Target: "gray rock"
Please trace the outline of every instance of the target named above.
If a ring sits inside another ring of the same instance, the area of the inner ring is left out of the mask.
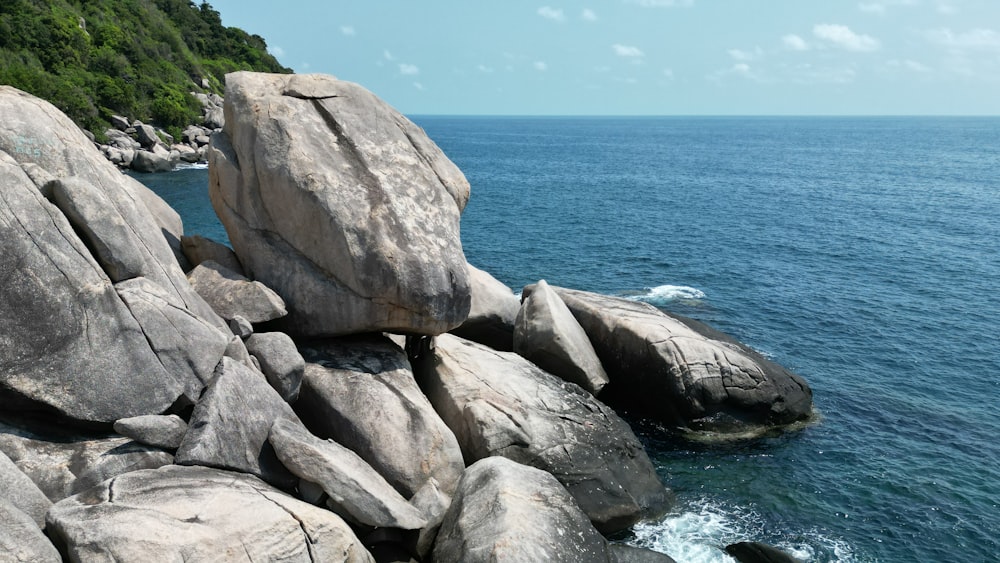
[[[587,335],[558,295],[542,280],[536,284],[533,292],[525,300],[516,318],[514,334],[514,351],[550,373],[581,386],[596,397],[608,383],[609,379]]]
[[[310,563],[321,561],[368,562],[374,561],[344,521],[333,513],[308,504],[275,490],[254,477],[209,468],[172,466],[155,470],[134,472],[104,483],[97,488],[55,504],[48,515],[48,528],[55,542],[63,545],[72,561],[108,561],[146,563],[152,559],[166,561],[275,561]]]
[[[513,351],[513,336],[515,320],[521,305],[520,301],[507,286],[486,272],[468,265],[471,294],[471,309],[467,320],[460,326],[452,330],[451,333],[466,339],[481,343],[501,351]]]
[[[596,527],[604,533],[612,533],[629,527],[641,518],[657,516],[669,509],[673,496],[662,484],[643,448],[626,423],[611,410],[576,385],[562,381],[513,353],[504,353],[449,335],[438,336],[434,357],[427,358],[416,370],[421,384],[432,404],[457,437],[467,463],[491,456],[502,456],[552,473],[568,490]]]
[[[51,183],[56,178],[40,166],[34,163],[22,163],[21,167],[28,176],[40,191],[45,198],[51,201],[52,198]]]
[[[677,563],[674,559],[665,554],[648,549],[633,546],[624,544],[610,544],[611,556],[612,563]]]
[[[171,152],[177,152],[181,161],[189,163],[195,163],[199,161],[199,155],[197,150],[187,145],[179,144],[173,144],[170,148]]]
[[[262,375],[229,358],[224,358],[217,369],[213,383],[207,387],[189,419],[189,427],[176,453],[175,462],[182,465],[202,465],[227,469],[253,474],[280,488],[291,489],[297,481],[279,462],[267,440],[271,426],[276,420],[285,419],[299,423],[299,419],[288,405],[267,383]]]
[[[239,315],[237,315],[229,321],[229,326],[234,335],[244,340],[250,337],[253,333],[253,328],[251,322]]]
[[[332,510],[351,521],[362,525],[410,530],[417,530],[427,525],[428,520],[418,509],[412,506],[382,477],[355,453],[335,442],[321,439],[312,435],[301,424],[287,420],[276,420],[271,429],[269,440],[282,463],[293,473],[302,479],[319,485],[329,497],[327,504]]]
[[[803,379],[728,336],[690,319],[664,313],[647,304],[586,292],[555,288],[588,335],[611,378],[615,398],[667,423],[713,431],[746,431],[748,426],[786,424],[810,417],[812,410],[812,392]],[[530,295],[531,287],[524,289]]]
[[[141,124],[135,128],[136,130],[136,139],[142,147],[148,150],[152,150],[153,147],[162,142],[156,133],[156,129],[149,125]]]
[[[592,525],[560,483],[548,473],[499,457],[490,457],[470,465],[463,476],[454,500],[446,514],[435,543],[433,557],[435,561],[490,562],[515,562],[538,561],[575,563],[612,561],[607,541]]]
[[[164,449],[177,450],[188,428],[187,423],[177,415],[143,415],[143,416],[121,419],[115,422],[113,426],[115,432],[143,444]]]
[[[104,480],[134,470],[160,467],[174,462],[172,455],[157,449],[143,446],[120,436],[98,435],[87,435],[71,432],[35,421],[31,430],[0,422],[0,449],[53,503],[90,487]]]
[[[206,261],[210,260],[218,263],[241,276],[246,275],[234,251],[222,243],[197,235],[192,236],[182,236],[180,240],[183,251],[192,266],[196,266]]]
[[[248,352],[258,359],[262,373],[266,376],[268,382],[286,402],[294,403],[298,398],[305,367],[305,363],[295,344],[287,334],[276,332],[268,333],[254,333],[247,338],[246,345]]]
[[[726,546],[725,551],[738,562],[743,563],[800,563],[800,561],[792,556],[774,547],[758,542],[741,542],[732,544]]]
[[[130,127],[130,121],[125,117],[117,115],[112,115],[110,118],[110,122],[113,127],[119,131],[123,131]]]
[[[241,72],[227,75],[225,131],[215,135],[209,155],[211,200],[249,277],[261,281],[285,298],[290,315],[278,325],[292,336],[329,336],[381,330],[438,335],[462,323],[468,315],[470,303],[468,275],[459,237],[459,213],[469,189],[463,175],[416,126],[371,93],[354,84],[314,75],[275,75]],[[310,91],[311,98],[294,97],[289,85],[297,92]]]
[[[108,138],[108,145],[124,151],[129,151],[134,152],[142,147],[141,145],[125,132],[113,129],[109,129],[104,132]]]
[[[187,276],[192,287],[199,293],[218,315],[225,319],[230,319],[240,315],[254,324],[280,318],[287,314],[285,303],[279,295],[259,281],[252,281],[218,263],[207,259],[194,268]]]
[[[225,353],[231,336],[184,307],[180,300],[146,278],[140,277],[115,284],[118,295],[142,328],[146,340],[156,355],[160,364],[183,386],[183,395],[189,404],[193,404],[199,397],[204,386],[210,382],[216,366]]]
[[[221,107],[212,107],[206,109],[203,116],[203,122],[204,126],[214,130],[224,127],[225,123],[225,113]]]
[[[0,451],[0,503],[7,502],[33,519],[39,528],[44,527],[45,515],[52,503],[27,475],[23,473],[7,455]]]
[[[179,159],[179,154],[177,159],[173,158],[172,154],[168,152],[164,154],[144,150],[140,150],[135,152],[133,159],[130,165],[131,169],[137,172],[146,173],[169,172],[174,169]]]
[[[139,276],[144,269],[145,256],[139,247],[140,242],[131,230],[124,217],[119,214],[103,192],[76,177],[56,179],[51,187],[54,202],[67,218],[91,250],[94,257],[102,267],[113,283]]]
[[[405,497],[410,498],[433,477],[447,495],[452,494],[465,467],[461,451],[454,435],[437,414],[416,383],[406,354],[397,346],[381,335],[331,340],[309,344],[301,349],[308,362],[301,392],[295,407],[305,423],[320,437],[331,438],[354,451],[374,468]]]
[[[184,271],[190,270],[190,265],[181,248],[181,241],[184,231],[183,223],[178,213],[154,192],[144,185],[137,183],[132,186],[135,194],[146,206],[167,242],[180,269]]]
[[[43,533],[40,526],[30,516],[0,497],[0,560],[11,563],[61,563],[62,559],[57,550]],[[44,526],[44,514],[42,524]]]

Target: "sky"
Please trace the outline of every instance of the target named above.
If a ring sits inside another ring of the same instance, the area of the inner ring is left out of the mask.
[[[278,60],[298,73],[323,73],[361,84],[406,114],[483,115],[1000,115],[1000,0],[592,0],[580,2],[552,0],[209,0],[226,24],[263,37]]]

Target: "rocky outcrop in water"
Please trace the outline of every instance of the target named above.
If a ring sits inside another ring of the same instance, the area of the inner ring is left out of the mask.
[[[752,352],[699,325],[589,294],[542,287],[525,291],[525,303],[487,273],[467,265],[458,236],[459,217],[470,193],[463,175],[418,128],[359,86],[323,76],[277,76],[240,73],[230,76],[225,131],[212,147],[211,196],[236,248],[185,236],[179,216],[153,193],[115,169],[69,120],[46,102],[0,86],[0,410],[0,548],[28,560],[147,561],[150,556],[183,560],[383,561],[470,560],[671,561],[667,556],[611,545],[601,536],[665,511],[673,500],[629,426],[591,393],[606,387],[631,387],[688,423],[716,422],[717,415],[776,424],[796,417],[810,399],[787,391],[800,380],[766,364],[761,375],[741,359]],[[666,368],[661,342],[682,343],[685,356],[701,363]],[[160,132],[139,125],[135,141],[156,147]],[[688,386],[674,395],[657,386],[672,377]],[[656,373],[655,384],[627,378],[637,368]],[[441,334],[454,328],[493,347]],[[719,387],[729,400],[713,402]]]

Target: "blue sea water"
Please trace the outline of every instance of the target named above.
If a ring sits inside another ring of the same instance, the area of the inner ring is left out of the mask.
[[[665,483],[678,492],[679,508],[660,521],[640,524],[626,541],[667,552],[679,561],[729,561],[721,548],[731,542],[757,539],[785,548],[806,561],[1000,561],[1000,248],[1000,118],[523,118],[414,117],[463,171],[472,184],[472,197],[463,217],[462,236],[467,259],[516,289],[543,278],[554,284],[636,298],[715,325],[804,376],[810,382],[821,421],[798,432],[723,444],[681,440],[642,420],[632,419]],[[189,232],[224,238],[205,196],[206,171],[188,170],[141,178],[180,210]]]

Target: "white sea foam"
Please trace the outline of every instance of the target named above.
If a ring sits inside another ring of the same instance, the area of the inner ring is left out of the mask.
[[[184,162],[180,162],[175,166],[174,171],[183,170],[189,170],[193,169],[200,170],[207,170],[209,165],[205,162],[191,163]]]
[[[707,296],[703,291],[689,286],[669,285],[662,285],[656,287],[646,288],[644,293],[636,295],[628,296],[632,299],[649,303],[653,305],[665,305],[671,302],[681,300],[698,300],[703,299]]]

